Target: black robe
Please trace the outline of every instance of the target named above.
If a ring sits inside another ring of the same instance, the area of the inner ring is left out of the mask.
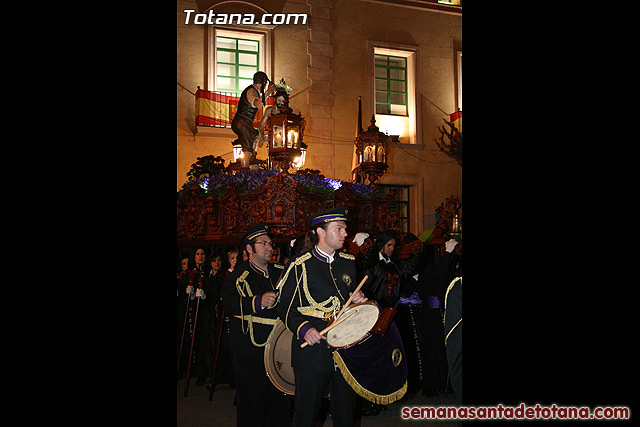
[[[420,276],[422,294],[420,296],[424,302],[425,312],[425,350],[426,354],[425,361],[424,392],[430,396],[444,391],[447,385],[447,378],[448,372],[444,340],[443,317],[445,291],[451,279],[452,255],[445,251],[443,255],[438,257],[435,263],[428,264],[423,270]],[[432,249],[440,251],[439,247]]]
[[[418,291],[419,283],[413,278],[420,258],[416,257],[401,260],[393,256],[389,258],[383,255],[384,259],[380,259],[379,252],[374,252],[370,255],[363,257],[362,263],[363,273],[369,277],[363,287],[364,292],[367,297],[377,301],[382,308],[389,307],[396,307],[397,311],[393,320],[398,327],[407,359],[408,375],[408,393],[416,392],[423,387],[424,380],[425,338],[424,318],[425,314],[421,302],[416,299],[414,293]]]

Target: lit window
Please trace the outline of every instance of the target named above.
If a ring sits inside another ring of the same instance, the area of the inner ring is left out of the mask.
[[[387,55],[375,54],[375,94],[376,114],[382,114],[408,116],[407,103],[407,62],[406,58]]]
[[[226,92],[238,95],[253,82],[253,75],[258,71],[264,71],[271,78],[271,29],[257,26],[249,31],[245,31],[239,26],[224,25],[224,28],[213,26],[209,26],[208,45],[207,90],[211,91]]]
[[[227,92],[241,93],[248,85],[252,84],[253,75],[259,70],[259,42],[256,40],[217,36],[216,39],[216,90]]]
[[[416,76],[418,56],[417,47],[379,42],[369,42],[370,54],[370,87],[372,98],[371,108],[375,111],[376,126],[383,132],[391,136],[394,142],[410,144],[422,144],[422,139],[420,123],[417,119],[417,99]]]

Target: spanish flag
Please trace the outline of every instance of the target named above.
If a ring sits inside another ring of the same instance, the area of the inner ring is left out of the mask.
[[[198,89],[196,93],[195,110],[195,125],[201,126],[230,127],[237,108],[239,100],[239,96],[226,95],[222,93],[209,91]],[[266,105],[259,109],[254,120],[254,127],[258,128],[264,112],[268,106],[274,105],[274,101],[273,97],[269,97],[266,101]]]
[[[462,111],[458,111],[450,115],[450,122],[455,126],[458,131],[462,134]]]

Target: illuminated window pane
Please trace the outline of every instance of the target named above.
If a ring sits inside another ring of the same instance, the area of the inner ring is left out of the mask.
[[[238,42],[238,50],[242,50],[258,52],[258,41],[249,40],[245,40],[239,39]]]
[[[235,90],[235,79],[226,77],[222,77],[218,76],[217,79],[217,86],[218,90],[224,91],[225,90]]]
[[[375,67],[375,81],[376,99],[376,114],[408,115],[407,102],[407,89],[406,80],[407,58],[389,55],[376,54],[374,57]]]
[[[236,49],[236,40],[231,38],[221,37],[217,37],[216,41],[217,45],[218,48],[231,49]]]
[[[217,74],[223,76],[235,76],[235,67],[234,65],[226,64],[218,64],[217,67]]]
[[[234,52],[231,52],[218,50],[217,55],[217,61],[220,62],[231,63],[235,63],[236,61]]]
[[[258,71],[256,67],[239,66],[239,76],[242,77],[247,77],[252,79],[254,74]]]
[[[406,105],[402,105],[390,104],[390,114],[395,115],[407,115],[407,109]]]
[[[250,65],[257,66],[258,64],[258,56],[257,54],[253,54],[239,53],[239,59],[238,63],[244,65]]]

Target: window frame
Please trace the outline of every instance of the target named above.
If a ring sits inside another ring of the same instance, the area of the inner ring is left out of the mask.
[[[462,50],[460,49],[455,51],[456,61],[455,71],[456,73],[456,89],[457,109],[462,111]]]
[[[398,56],[376,53],[374,53],[374,86],[375,94],[374,101],[376,114],[379,114],[409,117],[408,105],[407,87],[408,85],[407,58],[403,56]],[[403,82],[404,91],[395,91],[391,89],[391,82]],[[398,103],[392,102],[391,95],[394,94],[400,94],[404,95],[404,103]],[[404,73],[404,79],[392,78],[391,74],[392,70],[402,70]],[[391,105],[400,105],[404,106],[404,114],[394,113],[393,114]],[[404,60],[404,67],[402,67],[391,65],[391,58],[398,58]],[[377,98],[378,93],[386,93],[387,102],[380,102]],[[386,78],[378,77],[376,71],[379,69],[386,69]],[[377,84],[378,81],[386,81],[386,89],[384,90],[378,89]],[[378,113],[378,105],[386,105],[388,113]],[[377,57],[382,57],[386,58],[386,65],[382,65],[378,64],[379,58]]]
[[[223,91],[218,86],[218,77],[233,79],[235,83],[235,88],[233,89],[225,88],[224,91],[234,92],[239,95],[244,89],[244,88],[252,83],[252,79],[248,79],[245,77],[240,77],[240,67],[250,67],[255,70],[252,74],[259,71],[260,61],[260,40],[236,37],[232,37],[227,35],[216,35],[216,57],[215,78],[217,90]],[[240,54],[252,55],[256,57],[256,65],[254,66],[240,63]],[[257,50],[255,51],[244,50],[239,48],[239,41],[248,41],[257,43]],[[218,47],[218,38],[223,38],[235,41],[235,47],[234,49]],[[235,62],[233,63],[221,61],[219,57],[219,52],[226,52],[233,53],[235,57]],[[220,74],[219,67],[221,65],[230,65],[234,66],[234,76]],[[240,84],[241,81],[247,81],[247,84]]]
[[[272,59],[271,54],[272,36],[271,31],[274,26],[256,26],[249,30],[244,26],[225,25],[224,28],[218,27],[211,25],[208,30],[208,49],[207,72],[207,90],[212,91],[229,92],[228,90],[218,89],[217,82],[218,70],[217,37],[222,37],[258,41],[258,71],[264,71],[268,76],[272,76]],[[244,88],[243,86],[237,94],[241,93]],[[236,75],[236,79],[240,78]]]
[[[398,200],[395,197],[392,202],[396,208],[396,212],[398,215],[398,226],[401,233],[411,233],[411,185],[393,184],[383,184],[379,183],[378,187],[383,190],[383,194],[388,195],[390,189],[396,190],[400,189],[402,192],[406,192],[406,200]],[[407,216],[401,216],[400,214],[402,210],[401,205],[406,209]],[[406,231],[403,227],[403,219],[406,226]]]
[[[369,102],[370,110],[375,114],[376,124],[382,132],[386,132],[390,135],[399,134],[395,129],[398,125],[405,131],[399,131],[400,137],[398,143],[415,146],[423,144],[422,128],[421,105],[419,101],[418,90],[420,86],[419,75],[419,48],[415,46],[368,40],[368,90],[370,95]],[[375,92],[375,54],[397,56],[406,58],[406,92],[407,112],[406,116],[376,113]]]

